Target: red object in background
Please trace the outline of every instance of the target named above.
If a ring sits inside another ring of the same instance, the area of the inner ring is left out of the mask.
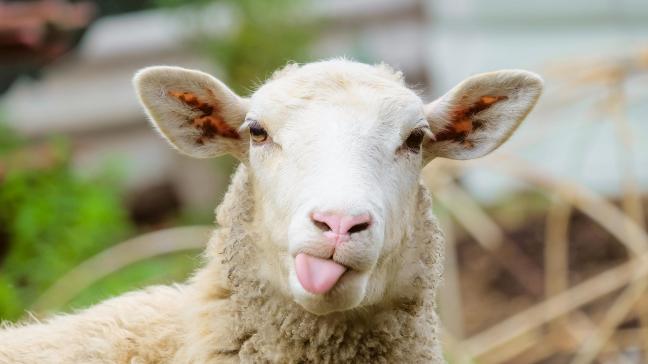
[[[25,2],[0,2],[0,65],[4,65],[19,62],[38,63],[51,60],[63,54],[73,45],[74,33],[86,27],[93,18],[95,11],[95,4],[87,2],[70,3],[60,0],[40,0]]]

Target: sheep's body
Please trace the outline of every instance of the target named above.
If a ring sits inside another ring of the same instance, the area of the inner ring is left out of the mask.
[[[158,286],[131,293],[109,300],[89,309],[74,315],[57,316],[43,323],[35,323],[23,326],[11,327],[0,332],[0,363],[7,364],[85,363],[89,364],[118,363],[166,363],[178,350],[179,340],[185,332],[178,318],[184,307],[185,287],[172,287]]]
[[[153,287],[112,299],[75,315],[55,317],[44,323],[10,328],[0,332],[0,363],[245,363],[335,363],[342,362],[365,363],[413,363],[442,362],[437,320],[434,310],[434,293],[441,274],[442,235],[430,210],[430,200],[423,186],[419,190],[418,203],[419,217],[414,238],[403,243],[411,246],[410,265],[418,267],[416,276],[409,282],[415,295],[379,305],[321,316],[309,313],[289,298],[277,293],[256,271],[255,260],[263,259],[253,241],[255,234],[250,225],[253,203],[246,167],[242,165],[233,180],[228,193],[218,210],[218,221],[221,226],[213,235],[206,251],[207,264],[185,285]],[[386,256],[380,264],[392,258]]]

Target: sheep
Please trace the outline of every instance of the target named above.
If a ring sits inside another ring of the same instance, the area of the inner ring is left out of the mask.
[[[532,72],[507,70],[471,76],[437,100],[425,105],[418,94],[406,86],[401,73],[385,65],[366,65],[341,58],[300,65],[291,64],[276,72],[248,98],[239,97],[220,81],[199,71],[167,66],[148,67],[135,74],[134,87],[152,124],[171,145],[185,155],[206,159],[228,153],[241,161],[221,205],[216,210],[217,229],[212,234],[204,254],[205,264],[185,283],[172,286],[155,286],[114,298],[75,314],[56,316],[41,323],[6,325],[0,333],[0,363],[443,363],[438,317],[435,312],[435,292],[442,277],[443,235],[431,210],[432,199],[420,180],[420,169],[433,158],[471,159],[486,155],[507,140],[537,101],[542,89],[542,80]]]

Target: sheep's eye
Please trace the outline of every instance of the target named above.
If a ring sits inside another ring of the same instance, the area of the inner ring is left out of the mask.
[[[405,141],[404,144],[405,147],[414,152],[417,153],[420,151],[422,142],[425,135],[423,130],[419,129],[415,129],[415,130],[411,132],[411,133]]]
[[[250,125],[249,130],[251,138],[254,143],[261,143],[265,142],[268,138],[268,134],[266,130],[257,123],[252,123],[254,124]]]

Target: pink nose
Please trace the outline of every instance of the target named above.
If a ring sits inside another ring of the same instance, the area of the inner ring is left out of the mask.
[[[348,215],[333,213],[320,213],[316,212],[312,214],[312,220],[315,225],[324,231],[325,236],[330,239],[336,240],[337,243],[349,240],[350,233],[351,234],[363,231],[369,228],[371,221],[370,215],[366,213],[359,215]]]

